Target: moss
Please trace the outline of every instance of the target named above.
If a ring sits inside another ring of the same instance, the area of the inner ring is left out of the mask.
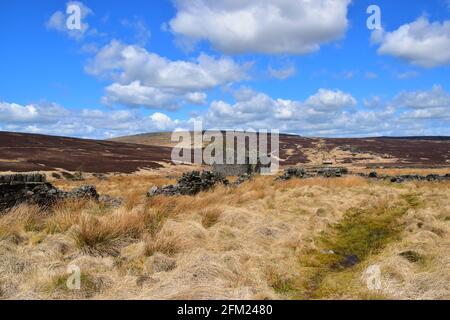
[[[323,298],[339,296],[349,290],[356,290],[360,283],[361,263],[366,260],[369,256],[378,254],[388,244],[399,239],[400,232],[405,228],[399,219],[410,209],[418,207],[421,203],[418,195],[410,194],[399,197],[398,201],[391,205],[383,202],[374,207],[366,209],[358,208],[353,208],[347,211],[339,222],[329,227],[329,229],[321,233],[315,240],[316,248],[304,253],[299,261],[305,278],[297,291],[297,298]]]
[[[81,273],[80,278],[80,289],[68,289],[67,282],[71,274],[64,274],[55,276],[45,288],[48,293],[52,295],[56,294],[58,297],[62,292],[62,294],[69,295],[74,297],[91,298],[97,293],[101,292],[104,286],[104,284],[101,278],[96,278],[89,274],[85,273]]]

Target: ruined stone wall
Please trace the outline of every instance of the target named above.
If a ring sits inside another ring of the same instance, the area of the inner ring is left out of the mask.
[[[99,196],[96,190],[95,186],[84,185],[76,188],[68,193],[58,189],[46,181],[45,175],[41,174],[15,174],[13,175],[0,175],[0,214],[17,205],[24,203],[35,205],[45,208],[50,207],[60,200],[71,198],[79,199],[82,198],[88,198],[96,200],[99,200]],[[117,199],[113,199],[109,197],[108,203],[117,203]]]
[[[33,191],[38,187],[46,185],[46,179],[45,175],[41,174],[13,174],[11,175],[0,175],[0,210],[4,210],[10,208],[19,203],[26,202],[28,198],[34,195]]]
[[[253,170],[252,166],[248,164],[214,164],[213,167],[213,171],[226,177],[229,176],[239,176],[245,174],[249,174],[254,173]]]

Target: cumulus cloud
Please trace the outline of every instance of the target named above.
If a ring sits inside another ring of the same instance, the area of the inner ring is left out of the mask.
[[[95,109],[69,110],[55,104],[37,104],[23,105],[12,103],[0,102],[0,130],[7,130],[97,138],[101,138],[157,131],[170,131],[179,129],[192,130],[194,120],[202,120],[204,129],[277,129],[285,133],[293,133],[309,136],[365,136],[388,135],[450,135],[450,93],[445,91],[441,86],[434,86],[430,90],[402,92],[393,98],[385,101],[376,96],[371,99],[363,99],[363,104],[355,108],[358,102],[350,93],[322,88],[304,100],[291,100],[271,97],[265,93],[257,92],[245,87],[233,93],[234,102],[219,100],[213,101],[204,113],[197,114],[195,118],[185,119],[173,118],[161,111],[145,116],[138,110],[103,110]]]
[[[186,122],[179,120],[172,120],[168,116],[161,113],[156,113],[146,116],[136,111],[130,110],[109,110],[107,111],[95,109],[70,110],[53,103],[49,104],[35,104],[23,105],[15,103],[0,102],[0,130],[24,132],[47,134],[73,136],[95,138],[106,138],[117,136],[147,132],[169,130],[173,130],[176,128],[187,128]]]
[[[338,114],[344,114],[346,109],[351,109],[356,105],[356,100],[351,95],[338,90],[319,89],[317,93],[311,96],[304,101],[300,101],[281,99],[274,99],[264,93],[251,91],[247,89],[244,91],[245,95],[238,94],[239,99],[233,105],[223,101],[214,101],[205,115],[202,117],[208,127],[229,128],[245,128],[250,127],[254,129],[263,128],[278,128],[285,132],[307,132],[309,128],[323,124],[328,125],[330,120]]]
[[[67,110],[56,104],[51,104],[35,105],[37,104],[22,105],[14,103],[0,102],[0,121],[11,123],[25,123],[38,122],[45,123],[54,122],[67,115]]]
[[[66,12],[58,11],[54,12],[49,18],[46,23],[46,27],[49,29],[55,30],[59,32],[67,34],[70,37],[78,40],[82,39],[89,29],[89,25],[86,21],[86,17],[93,14],[93,11],[81,2],[77,1],[70,1],[66,3],[66,8],[72,5],[77,5],[80,9],[80,19],[81,17],[80,25],[80,29],[69,29],[66,24],[67,20],[69,16]]]
[[[281,80],[285,80],[292,76],[296,73],[296,69],[294,65],[290,65],[284,68],[276,69],[271,66],[268,67],[268,71],[271,77]]]
[[[391,32],[378,31],[373,34],[374,41],[381,43],[377,53],[384,55],[390,55],[407,61],[413,64],[429,68],[450,64],[450,19],[443,22],[429,22],[427,18],[422,17],[413,22],[403,25],[396,30]]]
[[[238,92],[236,102],[231,104],[223,101],[214,101],[205,115],[201,117],[208,128],[217,128],[221,129],[234,128],[244,129],[277,128],[282,132],[299,134],[309,136],[365,136],[435,134],[446,135],[450,134],[450,105],[448,101],[450,94],[445,92],[439,85],[428,91],[414,92],[402,92],[391,100],[383,101],[378,97],[363,100],[364,104],[356,108],[358,101],[350,94],[337,90],[321,89],[303,101],[275,99],[263,93],[252,91],[246,87],[242,92]]]
[[[314,95],[308,98],[306,105],[319,111],[328,111],[339,110],[345,107],[352,107],[356,106],[357,102],[355,98],[351,95],[343,92],[339,90],[334,91],[325,89],[319,89],[319,91]]]
[[[186,39],[195,41],[204,40],[211,42],[214,47],[223,52],[232,53],[303,54],[315,51],[323,44],[343,37],[348,27],[347,12],[350,0],[298,0],[294,1],[286,0],[263,0],[243,1],[227,0],[223,1],[207,0],[176,0],[177,15],[169,22],[169,29],[174,33]]]
[[[102,99],[108,103],[119,103],[131,106],[142,106],[151,108],[176,109],[180,106],[179,102],[186,102],[196,104],[205,104],[207,95],[203,91],[219,86],[246,79],[245,71],[246,67],[236,64],[232,59],[224,57],[220,58],[215,58],[205,54],[200,54],[197,59],[190,61],[177,60],[173,61],[160,56],[136,45],[126,45],[116,40],[114,40],[99,51],[86,67],[86,71],[90,74],[103,78],[111,79],[115,82],[106,88],[106,96]]]
[[[404,92],[400,93],[394,100],[394,104],[399,107],[402,107],[416,109],[444,108],[450,109],[450,94],[445,91],[442,86],[436,85],[430,90],[426,91]]]

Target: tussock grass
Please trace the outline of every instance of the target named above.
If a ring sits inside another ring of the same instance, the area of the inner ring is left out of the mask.
[[[159,196],[147,199],[145,193],[151,186],[173,183],[175,174],[161,173],[110,176],[106,182],[88,177],[85,182],[56,181],[62,189],[71,189],[81,183],[96,184],[100,193],[123,197],[125,205],[117,209],[103,207],[95,202],[83,201],[65,201],[51,211],[43,212],[33,207],[21,206],[0,217],[0,289],[4,298],[157,299],[184,297],[192,299],[278,299],[282,298],[341,299],[433,299],[449,297],[448,260],[450,256],[450,227],[448,223],[450,200],[450,183],[414,182],[399,185],[363,179],[359,177],[295,179],[286,182],[274,181],[273,177],[258,177],[236,188],[220,186],[194,196],[167,197]],[[66,290],[66,268],[71,262],[80,266],[86,287],[78,293]],[[147,263],[158,252],[168,256],[177,267],[168,272],[149,275]],[[366,268],[374,263],[382,269],[383,290],[369,291],[362,277]],[[346,260],[350,256],[357,256],[356,264],[350,266]]]
[[[158,252],[170,256],[172,256],[179,252],[181,248],[181,239],[176,235],[170,232],[161,232],[153,236],[149,236],[145,239],[144,254],[146,256],[151,256]]]
[[[7,239],[15,241],[19,241],[23,233],[36,231],[37,233],[43,229],[43,223],[44,219],[42,211],[36,206],[31,206],[21,205],[11,209],[6,213],[0,216],[0,240],[5,240]]]
[[[219,219],[223,213],[223,209],[219,207],[213,207],[211,208],[204,209],[199,212],[199,213],[202,219],[202,224],[205,228],[209,228],[215,225],[219,220]]]
[[[73,236],[78,247],[84,252],[94,255],[106,255],[117,256],[123,246],[139,238],[145,228],[144,221],[138,215],[130,214],[117,214],[108,219],[100,219],[92,216],[82,215],[79,222],[78,228],[75,229]]]

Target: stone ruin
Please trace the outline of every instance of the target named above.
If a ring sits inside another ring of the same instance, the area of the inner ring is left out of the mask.
[[[99,196],[95,186],[83,185],[69,192],[66,192],[58,189],[46,181],[46,176],[43,174],[31,173],[33,174],[22,174],[0,175],[0,212],[7,210],[17,205],[24,203],[32,205],[37,205],[41,207],[46,208],[53,206],[58,201],[71,198],[76,199],[86,198],[104,202],[108,205],[110,203],[117,206],[119,199],[114,199],[107,196]]]
[[[146,195],[150,197],[158,195],[166,195],[170,196],[183,195],[194,195],[202,191],[208,190],[218,184],[228,185],[229,181],[221,174],[209,171],[194,171],[185,173],[178,179],[177,184],[160,187],[155,186],[150,189]]]
[[[290,168],[286,169],[282,175],[277,178],[277,180],[281,180],[285,181],[294,178],[298,178],[302,179],[314,177],[324,177],[326,178],[341,177],[349,173],[347,168],[341,167],[317,167],[313,168]]]
[[[314,168],[287,168],[282,175],[277,178],[277,180],[289,180],[293,178],[297,178],[304,179],[314,177],[324,177],[328,178],[341,177],[350,173],[348,169],[343,167],[318,167]],[[443,176],[432,174],[425,176],[409,174],[411,175],[399,175],[395,176],[385,175],[378,175],[377,172],[372,172],[367,175],[367,174],[360,173],[355,175],[375,180],[386,180],[395,183],[401,183],[411,181],[426,181],[431,182],[450,181],[450,174],[442,175]]]
[[[223,157],[221,163],[214,163],[213,159],[207,159],[206,163],[212,163],[212,171],[226,177],[238,177],[247,175],[260,174],[263,168],[270,168],[270,164],[263,164],[261,160],[261,155],[258,150],[258,147],[254,148],[250,148],[250,142],[246,139],[248,138],[246,134],[241,132],[237,132],[233,134],[237,138],[232,147],[229,147],[224,139],[222,146],[218,145],[214,146],[223,150]],[[242,159],[239,160],[238,150],[239,151],[243,152]],[[205,160],[208,156],[204,154]]]
[[[414,174],[402,175],[391,176],[387,175],[378,175],[377,172],[371,172],[367,177],[371,179],[384,180],[388,180],[391,182],[396,183],[400,183],[412,181],[424,181],[433,182],[446,181],[450,181],[450,173],[445,175],[429,174],[431,175],[423,176]],[[365,176],[363,173],[361,176]]]

